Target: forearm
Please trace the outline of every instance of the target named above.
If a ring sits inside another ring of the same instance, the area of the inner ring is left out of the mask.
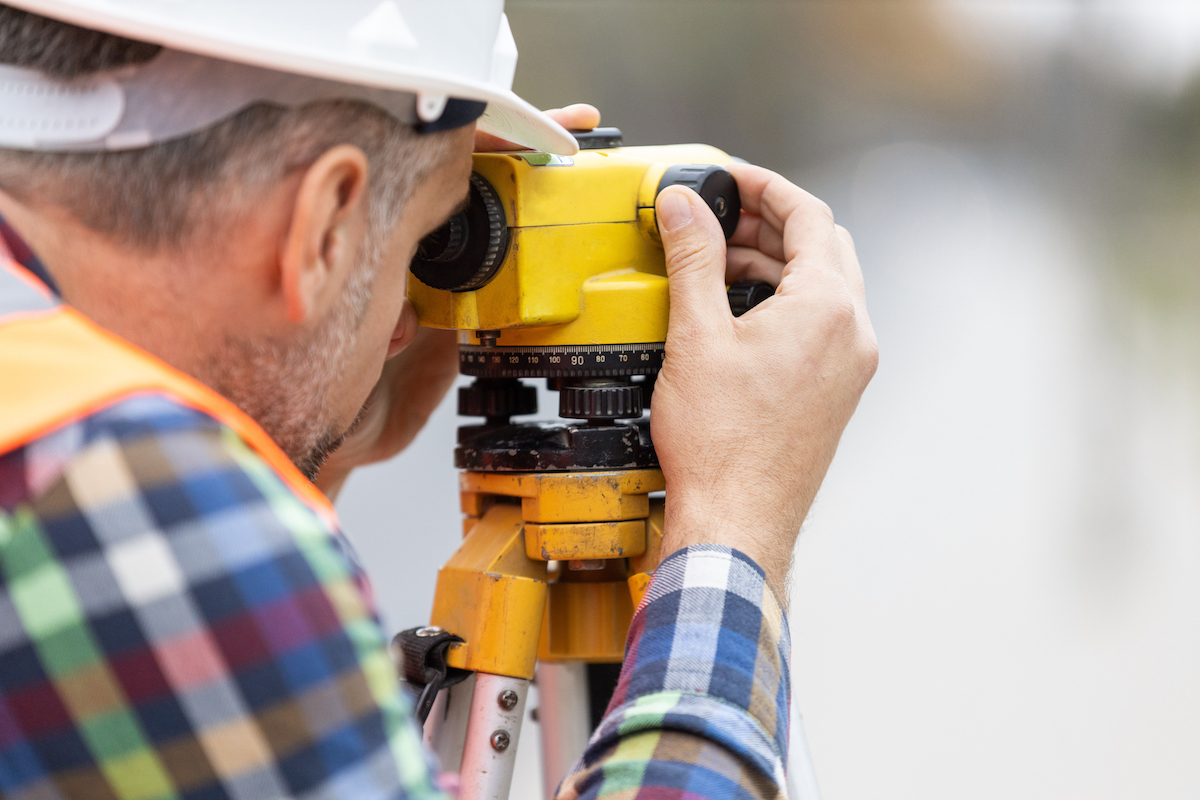
[[[699,545],[673,554],[662,563],[632,626],[620,682],[607,713],[583,757],[560,787],[559,798],[603,798],[636,789],[688,790],[689,796],[719,798],[768,798],[781,796],[788,733],[789,675],[789,638],[783,611],[760,567],[743,554],[723,547]]]

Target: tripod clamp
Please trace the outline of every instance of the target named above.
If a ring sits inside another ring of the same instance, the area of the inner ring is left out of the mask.
[[[413,712],[420,725],[424,725],[439,691],[463,681],[471,675],[471,671],[450,667],[445,658],[451,645],[465,642],[463,638],[435,626],[425,626],[402,631],[393,638],[393,644],[401,652],[405,681],[420,690]]]

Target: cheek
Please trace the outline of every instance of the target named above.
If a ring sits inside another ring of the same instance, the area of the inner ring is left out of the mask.
[[[378,379],[385,360],[393,354],[395,338],[406,325],[406,320],[411,319],[412,332],[404,340],[405,347],[415,334],[416,326],[416,314],[404,295],[404,281],[391,276],[380,275],[373,290],[371,300],[361,324],[353,350],[352,361],[345,376],[347,389],[357,395],[365,389],[368,393]]]
[[[387,274],[381,274],[377,280],[371,307],[364,322],[364,340],[360,347],[370,352],[375,359],[386,360],[393,358],[409,346],[417,336],[419,328],[416,310],[407,297],[407,281],[411,279],[406,269],[389,270]]]

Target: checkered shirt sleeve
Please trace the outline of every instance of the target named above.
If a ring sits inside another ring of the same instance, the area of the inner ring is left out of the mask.
[[[210,418],[159,396],[128,400],[0,457],[0,797],[27,800],[244,800],[285,797],[319,800],[442,797],[393,669],[364,578],[345,539],[310,510],[232,431]]]
[[[585,753],[558,790],[560,800],[583,798],[734,800],[783,797],[788,729],[790,640],[785,616],[761,569],[751,558],[727,547],[700,544],[672,554],[659,567],[645,599],[634,616],[619,684],[606,714]]]

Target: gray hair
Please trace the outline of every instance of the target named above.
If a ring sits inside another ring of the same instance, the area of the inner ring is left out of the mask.
[[[375,106],[356,101],[322,101],[291,109],[258,103],[203,131],[139,150],[93,153],[43,153],[0,148],[0,189],[24,202],[50,203],[68,212],[84,225],[128,247],[148,252],[182,248],[192,241],[216,234],[224,221],[248,210],[255,197],[295,171],[306,168],[329,149],[342,143],[358,146],[367,155],[371,169],[368,196],[372,228],[377,234],[390,227],[415,188],[448,153],[448,137],[441,134],[420,134]],[[0,63],[31,68],[58,79],[69,79],[149,61],[162,50],[157,46],[79,27],[0,5]]]

